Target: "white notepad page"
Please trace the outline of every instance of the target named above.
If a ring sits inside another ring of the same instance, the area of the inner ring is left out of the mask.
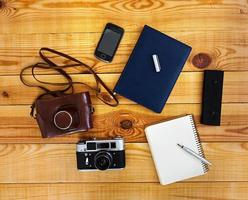
[[[197,176],[205,174],[208,170],[206,165],[199,160],[182,149],[177,145],[178,143],[187,147],[191,149],[197,153],[203,156],[201,145],[195,128],[193,117],[191,114],[186,116],[182,117],[168,121],[149,126],[145,130],[146,135],[152,155],[160,182],[163,185],[169,184],[175,182]]]

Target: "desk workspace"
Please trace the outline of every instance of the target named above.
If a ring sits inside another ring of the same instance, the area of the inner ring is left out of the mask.
[[[69,1],[20,1],[0,0],[0,107],[0,199],[43,199],[102,199],[143,199],[224,199],[248,199],[248,133],[247,129],[248,115],[248,33],[248,1],[242,1]]]

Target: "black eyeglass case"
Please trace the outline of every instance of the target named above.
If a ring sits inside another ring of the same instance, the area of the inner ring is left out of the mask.
[[[204,73],[203,93],[202,102],[202,108],[201,123],[207,125],[212,125],[219,126],[221,123],[221,109],[222,99],[223,85],[224,71],[216,70],[205,70]]]

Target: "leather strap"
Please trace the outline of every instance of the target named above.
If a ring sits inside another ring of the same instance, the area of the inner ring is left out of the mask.
[[[44,62],[40,62],[33,65],[28,66],[22,69],[20,73],[20,79],[23,84],[29,87],[37,87],[44,91],[44,93],[38,96],[33,103],[31,107],[31,111],[30,115],[34,118],[34,114],[35,104],[36,100],[48,95],[55,97],[63,95],[70,94],[74,93],[74,85],[76,84],[85,85],[90,89],[94,91],[98,99],[99,99],[106,104],[114,107],[118,105],[119,101],[111,90],[94,71],[91,67],[75,58],[72,57],[64,53],[57,51],[53,49],[47,48],[40,48],[39,54]],[[95,79],[96,83],[96,87],[92,87],[86,83],[73,81],[71,77],[64,69],[71,67],[85,67],[89,73],[93,75]],[[38,78],[36,72],[35,74],[36,69],[47,69],[56,71],[60,75],[65,78],[66,82],[65,83],[57,82],[53,82],[43,81]],[[73,64],[62,65],[58,65],[45,55],[45,52],[49,52],[74,62]],[[38,84],[31,83],[24,78],[26,70],[31,70],[32,76]],[[111,103],[103,98],[100,88],[100,85],[105,89],[110,97],[114,101]],[[61,87],[61,89],[55,90],[51,90],[42,85],[49,85]]]

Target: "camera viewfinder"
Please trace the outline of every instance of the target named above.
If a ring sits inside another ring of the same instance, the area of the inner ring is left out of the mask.
[[[92,142],[88,142],[90,143],[87,143],[87,149],[90,150],[96,150],[96,143]]]
[[[105,149],[109,148],[109,143],[98,143],[97,146],[97,148],[101,149]]]

